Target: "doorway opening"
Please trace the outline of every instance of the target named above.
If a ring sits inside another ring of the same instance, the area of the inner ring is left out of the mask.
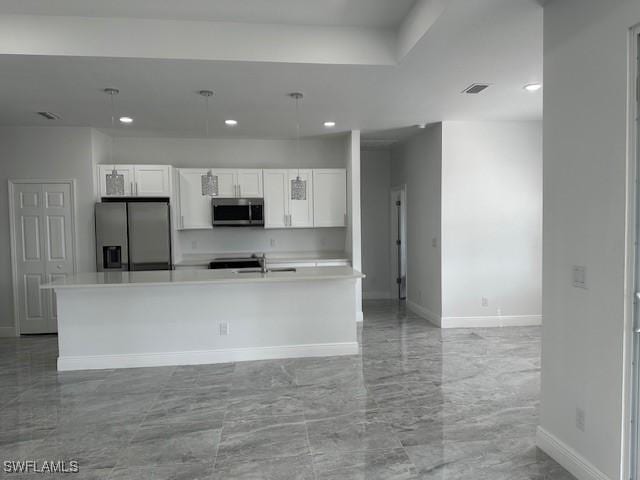
[[[406,185],[391,187],[390,204],[390,213],[391,265],[393,298],[400,300],[406,300],[407,294],[407,252],[406,229],[406,216],[407,206]]]
[[[631,219],[635,224],[633,231],[633,267],[634,271],[632,288],[633,300],[631,341],[632,345],[631,392],[631,432],[628,451],[630,475],[631,480],[640,480],[640,340],[640,188],[640,149],[638,144],[640,137],[640,89],[640,60],[638,56],[640,49],[640,26],[633,31],[633,38],[631,51],[632,73],[631,89],[633,93],[630,111],[631,126],[630,131],[632,162],[633,166],[629,169],[630,177],[634,182],[629,181],[634,195],[635,218]]]

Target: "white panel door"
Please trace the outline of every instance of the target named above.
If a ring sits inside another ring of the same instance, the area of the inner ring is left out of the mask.
[[[239,197],[250,198],[263,198],[263,179],[262,170],[258,169],[239,169],[237,172],[237,182],[238,188],[237,192]]]
[[[218,177],[218,197],[225,198],[232,198],[237,196],[237,177],[235,169],[213,169],[212,174]]]
[[[124,195],[120,196],[132,196],[134,193],[134,167],[129,165],[99,165],[98,170],[100,193],[100,197],[113,197],[117,195],[107,195],[106,180],[106,176],[112,174],[113,170],[115,169],[117,173],[124,176]]]
[[[314,203],[314,225],[317,227],[341,227],[346,225],[346,214],[347,210],[346,193],[346,170],[342,169],[314,169],[313,173]]]
[[[134,195],[145,197],[167,197],[171,195],[170,180],[170,166],[164,165],[136,165],[134,168]]]
[[[180,212],[180,216],[178,224],[178,229],[212,229],[212,214],[211,197],[202,194],[202,176],[207,174],[208,170],[204,169],[179,169]]]
[[[74,269],[73,233],[71,211],[71,192],[69,184],[54,184],[15,184],[13,196],[16,270],[17,276],[18,311],[20,326],[20,333],[52,333],[57,331],[57,325],[55,295],[52,291],[43,291],[39,288],[41,284],[73,273]]]
[[[288,224],[288,213],[289,206],[287,182],[288,180],[288,170],[269,169],[263,171],[264,206],[265,214],[265,228],[286,228]]]
[[[289,206],[289,226],[295,228],[309,228],[314,226],[313,193],[313,179],[312,170],[308,169],[288,170],[287,195]],[[302,180],[307,182],[307,194],[305,200],[292,200],[290,192],[291,186],[291,181],[295,179],[299,175]]]

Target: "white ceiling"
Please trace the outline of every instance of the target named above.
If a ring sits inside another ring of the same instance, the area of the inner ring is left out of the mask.
[[[197,20],[221,22],[242,22],[297,25],[350,26],[385,28],[396,28],[411,9],[416,0],[108,0],[1,0],[0,9],[3,13],[14,14],[97,17]]]
[[[300,90],[306,94],[301,106],[303,136],[327,134],[322,124],[325,120],[337,121],[336,133],[360,128],[368,139],[382,138],[388,141],[407,133],[402,127],[445,120],[485,120],[540,119],[542,115],[542,94],[528,94],[521,88],[527,83],[542,80],[542,8],[537,0],[450,0],[445,12],[399,64],[383,66],[188,60],[27,55],[0,55],[0,125],[55,125],[109,127],[108,100],[100,89],[112,86],[122,90],[116,101],[118,114],[134,116],[133,126],[118,128],[119,135],[203,136],[204,127],[204,103],[196,92],[205,88],[214,90],[210,119],[212,136],[271,138],[292,137],[295,133],[293,104],[285,93]],[[393,24],[413,2],[382,0],[270,0],[269,5],[303,4],[310,9],[287,17],[294,23],[297,14],[316,12],[315,19],[324,22],[336,22],[340,6],[358,4],[369,26],[381,21],[386,4],[403,5],[391,14]],[[196,6],[213,3],[228,15],[240,15],[241,7],[232,12],[231,5],[263,5],[265,0],[191,1],[174,2],[156,0],[155,4]],[[49,5],[50,1],[0,0],[0,13],[19,5],[26,11],[36,5]],[[476,97],[459,93],[473,82],[490,82],[492,87]],[[58,0],[55,10],[99,3],[87,0]],[[105,10],[131,4],[137,9],[149,1],[138,0],[126,2],[103,2]],[[47,110],[60,114],[61,120],[52,122],[39,118],[33,112]],[[259,22],[267,22],[270,11],[251,10]],[[228,129],[222,122],[226,117],[240,121],[239,127]],[[354,23],[357,16],[345,14],[344,21]]]

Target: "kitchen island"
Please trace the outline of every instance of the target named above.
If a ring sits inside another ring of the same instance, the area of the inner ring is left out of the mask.
[[[223,270],[200,270],[136,272],[81,273],[42,286],[56,291],[59,352],[58,370],[108,369],[150,366],[199,364],[282,358],[358,354],[356,318],[356,282],[364,276],[350,267],[303,267],[294,271],[250,272]]]

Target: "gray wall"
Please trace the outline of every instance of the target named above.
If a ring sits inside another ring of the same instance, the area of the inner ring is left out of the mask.
[[[442,313],[442,295],[441,282],[442,270],[440,250],[441,226],[441,187],[442,165],[442,124],[436,124],[392,149],[392,158],[391,181],[392,186],[407,184],[407,300],[436,317],[440,317]],[[435,237],[438,246],[432,247],[432,241]]]
[[[628,64],[629,29],[640,21],[640,3],[636,0],[556,0],[547,4],[544,11],[544,206],[543,313],[541,427],[580,455],[611,479],[623,478],[620,468],[623,452],[623,406],[626,400],[623,394],[624,374],[629,365],[624,359],[625,333],[625,254]],[[586,266],[588,290],[573,288],[571,280],[573,265]],[[582,408],[587,416],[584,433],[575,427],[576,408]]]
[[[76,201],[77,205],[77,257],[79,271],[90,271],[95,269],[93,204],[94,200],[93,187],[92,130],[88,128],[40,127],[21,128],[4,127],[0,129],[0,243],[1,247],[0,252],[0,334],[11,335],[14,331],[9,217],[7,180],[34,179],[77,179]]]
[[[442,206],[442,259],[443,325],[464,322],[539,322],[541,313],[542,263],[542,122],[443,122]],[[487,305],[483,307],[482,298],[487,299]]]
[[[361,154],[361,182],[362,216],[362,250],[363,272],[367,275],[363,282],[363,296],[367,299],[380,299],[391,298],[392,294],[390,261],[390,205],[391,165],[391,153],[389,149],[362,149]]]

